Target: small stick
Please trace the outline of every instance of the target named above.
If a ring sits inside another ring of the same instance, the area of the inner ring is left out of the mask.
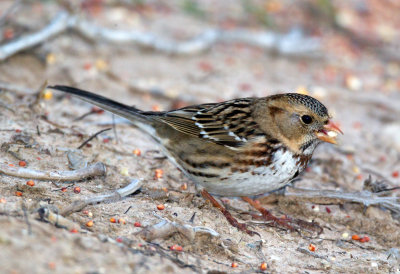
[[[154,213],[156,217],[162,220],[161,222],[145,228],[136,234],[145,240],[150,241],[161,238],[161,239],[165,239],[175,233],[179,233],[183,235],[190,240],[194,240],[196,233],[206,233],[217,238],[220,234],[214,230],[210,228],[199,226],[192,226],[188,224],[180,224],[176,222],[171,221],[160,216]]]
[[[312,256],[312,257],[325,260],[331,263],[333,262],[326,256],[320,255],[314,252],[312,252],[306,249],[300,247],[299,246],[296,250],[304,254]]]
[[[79,146],[78,149],[81,149],[82,148],[93,139],[99,135],[100,134],[111,129],[112,128],[107,128],[102,130],[101,130],[96,133],[90,137]]]
[[[149,32],[135,31],[126,31],[100,27],[90,22],[83,20],[64,11],[62,11],[55,16],[47,26],[37,32],[23,36],[4,45],[0,46],[0,62],[19,52],[35,46],[46,41],[53,36],[58,35],[68,30],[72,30],[91,40],[101,40],[116,44],[125,44],[130,43],[141,47],[153,49],[168,54],[178,54],[182,55],[197,54],[202,52],[210,48],[219,42],[232,43],[230,44],[241,43],[260,48],[274,50],[285,55],[295,55],[316,56],[321,47],[320,39],[315,37],[307,37],[298,29],[294,29],[288,33],[284,34],[267,31],[254,31],[243,29],[228,30],[220,29],[208,29],[196,37],[185,41],[179,41],[168,38],[164,38],[160,36]]]
[[[106,168],[104,164],[100,162],[98,162],[87,167],[81,169],[70,171],[47,171],[35,170],[27,168],[11,167],[8,165],[0,163],[0,174],[16,177],[50,181],[78,181],[84,179],[88,177],[103,176],[106,172]]]
[[[290,188],[294,192],[286,192],[284,197],[293,197],[305,200],[309,200],[316,204],[322,204],[337,203],[340,201],[350,202],[363,204],[365,206],[375,205],[379,205],[393,212],[400,213],[400,205],[398,201],[400,198],[398,197],[382,197],[374,193],[367,191],[356,192],[352,192],[348,193],[330,190],[319,190],[296,188]]]
[[[71,19],[68,13],[62,12],[55,16],[55,18],[51,21],[49,25],[45,27],[41,30],[35,33],[24,36],[22,36],[19,38],[1,46],[0,49],[0,62],[15,54],[21,51],[32,47],[38,45],[38,44],[47,40],[53,36],[57,34],[61,33],[67,29],[69,25],[69,20]]]
[[[52,224],[58,227],[61,227],[66,229],[69,230],[75,229],[79,231],[80,230],[80,226],[79,225],[64,217],[60,215],[53,212],[47,208],[45,207],[41,207],[38,211],[38,212],[40,219],[47,221]]]
[[[111,193],[107,194],[98,195],[96,196],[78,200],[74,202],[69,206],[62,211],[61,214],[63,216],[67,216],[75,212],[80,211],[88,205],[95,204],[107,201],[114,201],[112,202],[118,201],[127,196],[135,192],[142,187],[142,180],[137,179],[133,179],[130,184],[126,186]]]

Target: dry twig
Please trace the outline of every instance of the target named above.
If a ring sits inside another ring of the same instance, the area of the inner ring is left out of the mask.
[[[80,169],[71,171],[45,171],[29,169],[30,168],[11,167],[5,164],[0,164],[0,174],[22,178],[51,181],[78,181],[84,179],[88,177],[103,176],[106,172],[106,168],[104,164],[100,162],[98,162],[85,168]]]
[[[61,213],[62,216],[66,216],[81,210],[87,206],[91,204],[95,204],[108,201],[114,201],[112,202],[118,201],[127,196],[135,192],[142,187],[142,180],[134,179],[131,183],[126,186],[111,193],[107,194],[99,195],[75,201],[71,205],[64,209]]]
[[[49,208],[45,207],[40,207],[42,208],[39,208],[38,212],[40,219],[47,221],[55,226],[64,228],[68,230],[76,229],[78,232],[80,229],[80,225],[66,218],[59,214],[52,212]]]
[[[154,225],[145,228],[136,234],[144,239],[144,240],[149,241],[160,238],[165,239],[175,233],[179,233],[183,235],[191,241],[194,240],[197,233],[205,233],[210,235],[214,237],[218,237],[219,233],[212,229],[206,227],[200,226],[194,226],[187,224],[181,224],[164,218],[154,213],[155,216],[162,220],[162,221]]]
[[[400,214],[400,205],[398,197],[382,197],[377,194],[367,191],[356,192],[346,193],[337,191],[329,190],[318,190],[295,188],[291,188],[290,187],[291,191],[285,193],[285,197],[294,197],[306,200],[312,200],[313,203],[318,204],[322,204],[337,203],[340,201],[358,203],[362,204],[367,207],[373,205],[377,205],[387,209],[395,213]]]
[[[112,43],[121,44],[131,43],[142,47],[149,48],[168,54],[196,54],[210,48],[215,44],[219,42],[232,43],[241,43],[270,50],[274,50],[279,53],[287,55],[315,55],[320,47],[320,42],[318,38],[310,37],[305,37],[299,29],[295,29],[287,34],[279,34],[274,32],[262,31],[251,31],[243,29],[230,30],[212,29],[207,30],[198,36],[187,41],[178,41],[161,37],[151,33],[138,31],[126,31],[100,27],[90,22],[83,20],[77,16],[72,15],[64,11],[62,11],[55,16],[48,25],[41,30],[35,33],[23,36],[0,47],[0,61],[4,60],[17,53],[37,45],[47,40],[68,30],[73,30],[90,39],[107,41]]]

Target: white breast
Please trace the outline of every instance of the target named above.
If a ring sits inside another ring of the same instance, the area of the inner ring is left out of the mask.
[[[232,173],[231,169],[229,168],[224,169],[219,179],[216,178],[205,181],[195,180],[201,188],[206,189],[209,193],[227,196],[251,196],[266,193],[280,188],[287,184],[293,177],[298,170],[302,171],[297,164],[298,159],[293,157],[293,153],[288,150],[277,150],[271,165],[269,166],[252,167],[248,171]]]

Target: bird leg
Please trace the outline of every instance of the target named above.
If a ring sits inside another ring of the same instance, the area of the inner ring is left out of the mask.
[[[218,208],[222,213],[230,224],[234,227],[235,227],[239,230],[251,235],[249,236],[258,235],[260,236],[257,232],[249,230],[246,224],[238,222],[231,214],[228,210],[221,205],[214,197],[205,190],[204,189],[200,192],[205,199],[210,201],[214,207]]]
[[[273,223],[273,224],[289,229],[290,231],[294,231],[298,230],[295,228],[300,228],[312,230],[318,232],[318,234],[322,233],[323,229],[317,223],[304,221],[304,220],[297,219],[293,219],[288,217],[284,217],[280,218],[276,217],[258,203],[252,199],[248,197],[244,196],[245,197],[241,197],[241,198],[252,206],[259,211],[262,215],[263,219],[274,222]]]

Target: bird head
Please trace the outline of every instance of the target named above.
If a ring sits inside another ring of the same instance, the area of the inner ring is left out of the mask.
[[[338,126],[332,121],[327,109],[324,105],[315,98],[305,95],[293,93],[288,93],[267,97],[264,101],[260,101],[257,107],[256,103],[255,119],[259,122],[261,129],[284,144],[294,152],[296,153],[311,154],[316,146],[322,142],[326,142],[336,144],[336,138],[339,133],[343,133]]]

